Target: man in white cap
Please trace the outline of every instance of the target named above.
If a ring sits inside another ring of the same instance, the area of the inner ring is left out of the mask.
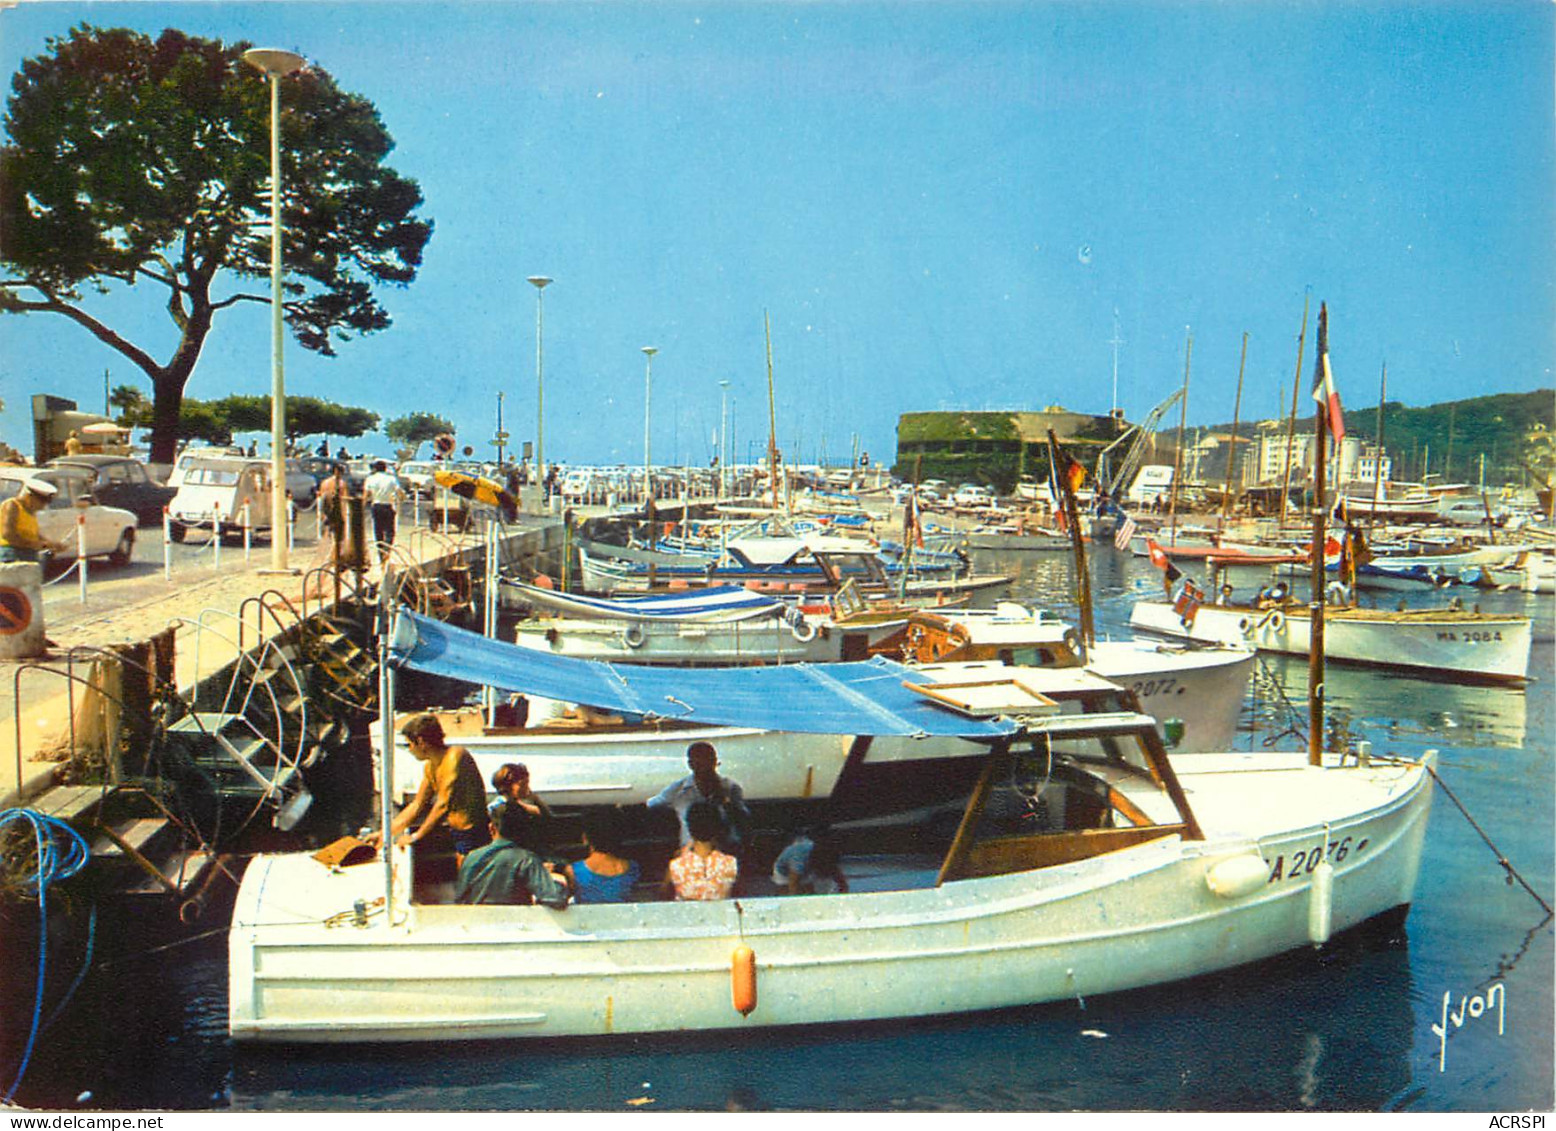
[[[47,506],[57,492],[57,487],[43,480],[34,478],[23,482],[21,491],[0,503],[0,563],[25,562],[38,562],[41,551],[61,552],[65,548],[63,544],[43,537],[35,515]]]

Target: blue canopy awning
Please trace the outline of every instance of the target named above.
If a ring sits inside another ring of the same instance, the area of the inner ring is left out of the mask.
[[[973,718],[938,705],[905,686],[904,682],[928,682],[919,672],[878,656],[868,662],[692,669],[623,665],[564,657],[498,641],[401,609],[396,616],[390,643],[391,662],[398,667],[626,714],[666,718],[704,725],[733,726],[776,731],[846,735],[948,737],[992,739],[1017,733],[1018,725],[1004,718]]]

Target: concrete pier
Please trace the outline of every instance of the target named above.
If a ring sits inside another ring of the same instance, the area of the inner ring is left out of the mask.
[[[115,576],[106,570],[95,580],[83,605],[72,592],[45,595],[44,612],[49,651],[37,659],[0,661],[0,809],[33,804],[58,782],[67,763],[72,703],[68,653],[79,648],[73,670],[83,678],[91,662],[84,649],[144,642],[177,623],[175,670],[179,692],[188,696],[200,680],[209,678],[237,658],[237,615],[247,600],[267,595],[269,602],[284,609],[283,600],[304,615],[332,606],[335,588],[332,576],[311,571],[327,563],[308,546],[298,544],[293,559],[303,573],[276,575],[263,567],[269,555],[256,553],[246,564],[239,553],[229,554],[219,569],[209,565],[181,567],[169,581],[160,570]],[[484,553],[484,533],[431,531],[402,523],[392,558],[394,568],[434,575],[460,559],[478,567]],[[564,540],[560,520],[535,517],[504,528],[498,549],[505,564],[528,559],[542,569],[553,569]],[[244,648],[251,648],[281,631],[277,618],[251,616]],[[198,649],[192,643],[202,612],[215,631],[202,633]],[[375,586],[382,574],[376,561],[365,579]],[[256,637],[253,621],[261,619],[264,626]],[[78,686],[73,697],[79,702],[84,690]]]

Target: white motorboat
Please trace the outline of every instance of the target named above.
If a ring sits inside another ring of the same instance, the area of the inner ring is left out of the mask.
[[[514,640],[523,647],[577,658],[639,664],[719,666],[747,663],[821,663],[864,658],[872,646],[902,626],[906,614],[842,624],[824,615],[808,615],[795,609],[782,619],[743,620],[724,623],[665,621],[619,622],[557,618],[520,622]]]
[[[832,730],[851,715],[855,750],[869,750],[874,732],[948,731],[983,744],[976,781],[954,833],[912,840],[906,855],[884,854],[860,839],[839,841],[850,891],[835,895],[779,896],[761,882],[769,862],[753,840],[741,865],[746,886],[731,900],[573,906],[470,906],[451,903],[420,848],[391,848],[382,862],[330,867],[305,854],[262,855],[251,861],[237,894],[229,935],[229,1033],[238,1041],[353,1043],[735,1030],[945,1014],[1086,997],[1196,977],[1327,941],[1333,934],[1409,907],[1432,799],[1427,763],[1331,756],[1319,766],[1286,754],[1168,756],[1150,718],[1088,697],[1081,715],[1053,714],[1011,682],[970,688],[964,681],[907,686],[884,667],[880,675],[830,687],[821,683],[782,708]],[[667,672],[685,681],[677,697],[710,724],[769,723],[772,710],[750,688],[816,668]],[[1019,727],[987,712],[1023,715]]]
[[[1430,678],[1522,682],[1526,679],[1532,638],[1530,617],[1511,614],[1482,613],[1455,608],[1392,610],[1334,606],[1324,612],[1324,655],[1327,660],[1394,668]],[[1311,624],[1309,608],[1301,602],[1284,600],[1250,604],[1205,604],[1186,617],[1173,602],[1140,600],[1131,611],[1131,626],[1145,632],[1203,643],[1247,643],[1260,650],[1305,655],[1310,650]]]

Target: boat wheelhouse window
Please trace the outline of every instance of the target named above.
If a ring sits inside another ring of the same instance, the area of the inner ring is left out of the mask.
[[[1058,660],[1051,649],[1034,646],[999,649],[998,659],[1006,665],[1042,667],[1056,666]]]

